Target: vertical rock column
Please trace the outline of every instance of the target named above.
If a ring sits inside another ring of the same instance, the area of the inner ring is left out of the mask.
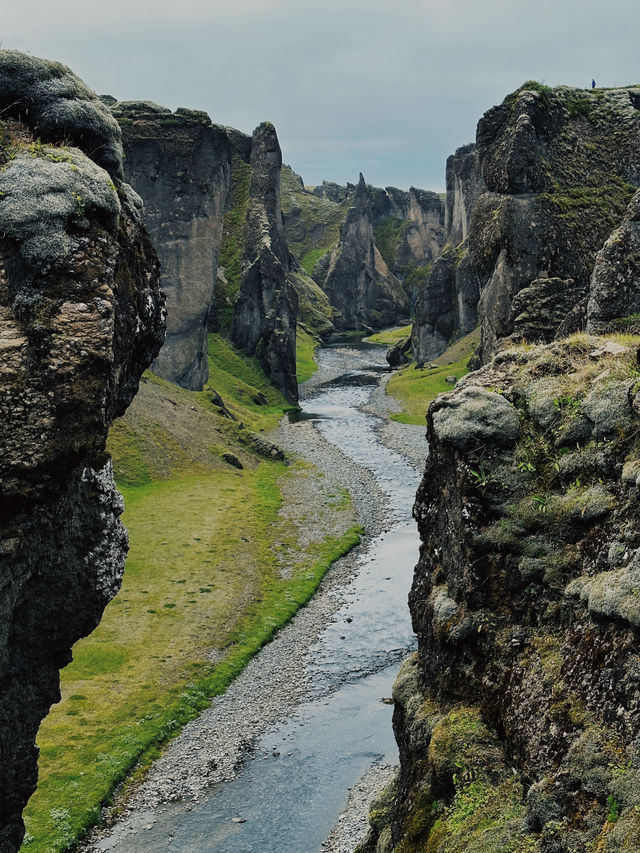
[[[282,156],[275,129],[270,123],[264,122],[253,133],[250,158],[251,174],[245,236],[245,271],[234,305],[232,329],[232,339],[235,345],[249,355],[255,355],[272,382],[292,402],[298,402],[296,372],[296,323],[298,307],[297,294],[287,278],[289,257],[280,202],[280,175]]]
[[[215,126],[205,112],[181,108],[174,112],[149,102],[123,102],[114,106],[113,111],[121,126],[125,153],[124,167],[126,178],[144,200],[144,220],[158,253],[161,265],[162,287],[167,296],[167,333],[165,343],[152,368],[157,375],[191,390],[201,390],[208,377],[207,344],[207,317],[214,294],[223,224],[224,208],[229,185],[230,157],[228,138],[223,128]]]
[[[14,52],[0,51],[0,562],[0,851],[18,851],[24,832],[21,813],[37,782],[37,729],[51,704],[59,700],[59,670],[70,661],[72,644],[96,628],[104,608],[120,587],[128,539],[119,518],[124,504],[115,487],[105,444],[110,421],[123,413],[137,391],[140,375],[159,351],[165,329],[157,259],[140,218],[137,197],[122,180],[122,151],[117,123],[92,92],[64,66]],[[59,144],[70,138],[79,148]]]

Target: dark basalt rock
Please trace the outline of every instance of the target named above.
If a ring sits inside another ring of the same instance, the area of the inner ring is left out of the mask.
[[[590,284],[589,299],[587,309],[587,331],[599,334],[615,329],[624,330],[634,319],[632,315],[640,314],[640,191],[634,197],[620,226],[609,238],[597,256]],[[621,322],[622,318],[627,318],[627,322]]]
[[[545,278],[532,281],[530,286],[518,292],[512,301],[509,322],[513,329],[512,337],[530,342],[552,341],[558,335],[558,331],[575,307],[585,296],[585,287],[577,287],[572,279],[565,280],[558,278]]]
[[[161,377],[192,390],[201,390],[208,377],[207,344],[207,321],[218,270],[218,253],[222,239],[223,215],[230,179],[230,149],[227,130],[212,124],[208,114],[180,107],[175,113],[150,102],[123,102],[115,105],[112,110],[121,125],[126,157],[124,162],[127,179],[144,200],[144,219],[161,261],[162,286],[167,296],[167,333],[164,345],[152,368]]]
[[[21,813],[36,784],[38,751],[34,740],[41,720],[59,697],[59,669],[70,661],[72,643],[96,628],[106,604],[119,589],[128,544],[126,533],[119,519],[124,504],[115,487],[105,444],[110,421],[123,413],[137,391],[139,378],[163,344],[164,318],[157,259],[140,218],[137,195],[121,181],[120,131],[103,104],[65,67],[12,52],[0,52],[0,73],[10,82],[11,103],[34,107],[15,114],[11,106],[0,117],[0,303],[0,437],[0,584],[3,590],[0,613],[0,847],[6,853],[19,849],[24,830]],[[63,144],[69,137],[83,145],[96,161]],[[47,139],[61,144],[47,148],[34,138],[46,128]],[[63,137],[53,134],[57,115]]]
[[[275,129],[270,123],[263,123],[254,132],[251,144],[249,200],[245,230],[245,270],[233,308],[232,339],[235,345],[249,355],[255,354],[272,383],[292,402],[297,402],[296,357],[295,349],[298,297],[288,278],[289,258],[280,203],[280,172],[282,164],[281,152]]]
[[[395,687],[394,728],[400,749],[401,766],[390,815],[376,825],[363,851],[453,852],[498,850],[573,851],[593,849],[631,853],[637,849],[640,796],[640,670],[637,659],[639,622],[640,542],[636,520],[640,505],[640,441],[636,351],[613,341],[584,335],[576,339],[504,350],[486,367],[463,378],[454,390],[431,403],[428,416],[429,457],[414,509],[423,542],[409,601],[419,652],[403,666]]]
[[[479,279],[470,260],[467,245],[463,243],[454,249],[446,249],[435,262],[428,278],[422,287],[416,303],[416,317],[412,332],[412,344],[414,359],[420,364],[427,362],[441,354],[451,341],[472,331],[478,323],[477,309],[480,289]]]
[[[367,186],[361,174],[352,205],[340,230],[340,239],[338,245],[328,257],[322,270],[318,264],[314,270],[314,278],[326,293],[334,310],[334,322],[337,328],[347,330],[388,327],[403,318],[409,312],[409,302],[398,279],[390,272],[375,244],[372,212]]]
[[[473,211],[469,240],[471,256],[483,289],[478,311],[482,322],[481,360],[487,361],[499,346],[499,340],[513,332],[511,304],[515,294],[541,277],[574,279],[575,304],[587,293],[597,251],[622,217],[635,186],[640,182],[640,115],[630,100],[633,89],[588,92],[562,87],[550,89],[536,85],[509,96],[501,105],[489,111],[478,124],[477,148],[487,193],[481,196]]]
[[[388,351],[386,355],[386,360],[391,368],[398,368],[410,361],[411,348],[411,337],[409,336],[400,340],[393,346]]]
[[[562,291],[563,316],[556,328],[537,329],[526,329],[549,340],[559,333],[584,327],[586,298],[597,252],[618,224],[640,179],[640,114],[634,105],[640,90],[635,88],[587,91],[562,87],[553,89],[529,82],[484,115],[478,124],[476,145],[459,149],[447,164],[446,240],[454,246],[466,238],[470,265],[479,283],[477,314],[482,330],[478,361],[485,364],[514,332],[514,322],[522,312],[511,306],[518,293],[540,279],[571,279],[575,285]],[[416,359],[420,360],[437,355],[447,336],[438,333],[436,309],[430,310],[428,300],[455,308],[457,282],[451,276],[447,286],[439,269],[434,282],[426,281],[419,297],[413,336]]]

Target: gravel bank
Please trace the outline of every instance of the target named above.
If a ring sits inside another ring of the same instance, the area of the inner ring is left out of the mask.
[[[368,533],[362,544],[332,566],[312,600],[248,665],[222,696],[215,698],[209,708],[197,719],[188,724],[152,768],[144,782],[129,800],[111,829],[95,832],[80,850],[90,853],[113,850],[135,850],[135,836],[153,824],[164,803],[180,800],[197,802],[211,784],[233,779],[244,760],[252,760],[255,744],[264,731],[291,712],[307,695],[309,689],[305,668],[308,650],[335,615],[341,603],[341,591],[353,575],[370,538],[384,530],[387,500],[369,471],[355,464],[322,437],[309,420],[289,424],[285,419],[272,438],[286,450],[313,462],[336,487],[349,486],[358,516]],[[374,766],[354,789],[336,827],[323,848],[328,853],[347,853],[363,838],[367,830],[366,818],[368,802],[374,792],[386,783],[391,770]],[[382,389],[376,389],[371,410],[381,417],[380,434],[384,443],[400,452],[411,461],[424,462],[424,430],[383,420],[389,405]],[[316,374],[303,390],[303,397],[308,398],[319,384],[335,377]],[[344,370],[352,368],[345,354]],[[342,368],[336,364],[336,376]]]

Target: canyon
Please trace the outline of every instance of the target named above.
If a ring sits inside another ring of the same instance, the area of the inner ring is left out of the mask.
[[[398,772],[369,770],[370,789],[381,788],[372,804],[368,834],[348,838],[360,853],[455,853],[466,850],[559,853],[636,851],[640,828],[638,533],[640,378],[639,347],[640,87],[584,90],[528,82],[479,119],[475,143],[458,148],[446,163],[446,194],[357,183],[308,187],[284,162],[275,127],[263,121],[250,136],[216,123],[202,111],[97,96],[59,63],[0,50],[0,343],[3,353],[0,698],[0,850],[18,851],[24,835],[22,812],[37,783],[37,727],[60,695],[59,671],[71,661],[73,643],[93,631],[120,587],[128,544],[106,439],[110,430],[117,477],[131,489],[173,484],[184,468],[200,489],[212,470],[229,492],[229,476],[253,478],[262,501],[272,499],[259,475],[266,459],[292,471],[303,450],[280,447],[297,427],[312,454],[321,453],[316,435],[333,428],[326,412],[272,435],[267,417],[306,406],[314,384],[298,387],[301,341],[316,346],[346,332],[348,343],[387,326],[413,324],[387,357],[405,376],[428,376],[433,361],[479,326],[471,373],[450,377],[449,391],[428,403],[426,451],[414,426],[399,440],[389,411],[378,408],[377,435],[417,448],[426,465],[413,508],[421,543],[408,602],[417,647],[403,663],[393,688],[393,729],[398,749]],[[363,387],[380,383],[380,363],[365,366],[345,343],[319,351],[324,371],[337,358],[337,375],[319,375],[317,394],[341,380],[338,408],[356,422],[355,459],[365,472],[374,465],[362,408],[371,405]],[[395,494],[399,473],[349,489],[354,468],[334,459],[328,501],[344,552],[356,543],[353,524],[368,519],[366,489]],[[234,770],[200,769],[205,785],[236,776],[278,713],[271,707],[234,746]],[[387,651],[373,653],[375,630],[363,640],[365,676],[376,676],[411,649],[410,640],[390,626]],[[269,546],[285,568],[302,547],[283,532]],[[155,818],[145,830],[151,845],[174,832]],[[331,643],[344,640],[328,611],[318,618]],[[215,667],[235,645],[221,639],[209,661]],[[342,491],[358,494],[353,511],[334,497]],[[194,699],[191,716],[208,706],[214,692]],[[114,845],[97,836],[89,850],[122,849]],[[142,787],[138,833],[150,807]],[[294,694],[301,703],[303,678],[296,669]],[[385,527],[378,516],[365,545]],[[167,800],[186,796],[176,781]],[[165,744],[177,723],[155,739]],[[401,509],[380,501],[390,517]]]

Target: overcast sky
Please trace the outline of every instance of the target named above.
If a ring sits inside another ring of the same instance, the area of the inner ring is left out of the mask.
[[[474,140],[476,122],[483,112],[528,79],[587,87],[594,76],[598,85],[609,86],[640,82],[639,52],[640,4],[637,0],[438,0],[175,0],[171,2],[131,0],[0,0],[0,37],[3,46],[62,61],[99,93],[109,93],[121,100],[148,99],[173,109],[183,106],[207,110],[214,121],[249,132],[264,119],[275,123],[285,159],[310,185],[326,179],[342,183],[357,180],[360,170],[373,185],[443,189],[445,158],[459,146]]]

